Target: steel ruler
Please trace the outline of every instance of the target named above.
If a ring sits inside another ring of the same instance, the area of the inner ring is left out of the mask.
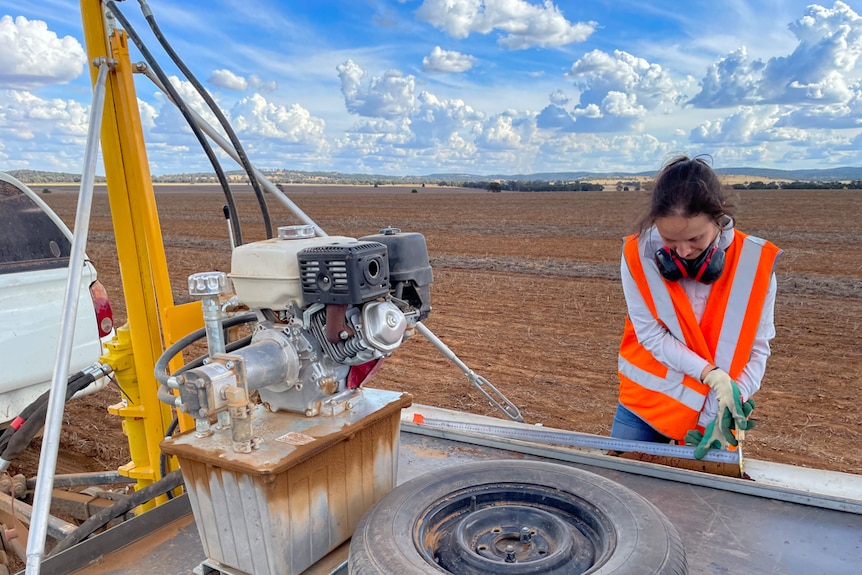
[[[543,444],[552,444],[609,451],[634,452],[660,456],[690,459],[694,459],[695,446],[668,444],[621,439],[575,432],[546,430],[539,427],[519,427],[501,426],[467,423],[429,418],[416,418],[413,423],[421,427],[431,427],[436,429],[512,439]],[[741,450],[733,451],[710,449],[700,461],[705,461],[740,465]]]

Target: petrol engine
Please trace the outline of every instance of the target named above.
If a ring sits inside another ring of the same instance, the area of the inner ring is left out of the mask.
[[[430,312],[430,285],[432,277],[424,236],[391,228],[357,239],[341,236],[316,236],[312,225],[279,227],[277,238],[242,245],[233,250],[230,274],[210,271],[189,276],[189,293],[202,299],[208,354],[202,365],[183,368],[166,379],[166,387],[179,390],[179,398],[164,389],[159,397],[195,417],[198,436],[208,435],[211,416],[217,416],[220,424],[233,427],[234,449],[247,452],[255,446],[248,421],[251,395],[255,390],[270,412],[286,411],[307,416],[334,415],[350,408],[359,388],[376,370],[383,359],[392,354]],[[226,335],[241,328],[227,328],[240,310],[247,307],[251,334],[236,342]]]

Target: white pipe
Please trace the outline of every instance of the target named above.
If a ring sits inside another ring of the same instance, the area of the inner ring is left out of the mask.
[[[321,236],[329,235],[321,228],[276,186],[259,171],[252,166],[253,173],[267,190],[273,194],[295,215],[304,223],[314,227],[316,235]],[[198,126],[202,130],[233,159],[238,163],[242,163],[233,145],[214,129],[209,123],[189,107],[190,114]],[[147,77],[169,98],[164,86],[150,68],[143,63],[137,63],[137,69]]]
[[[109,66],[107,58],[102,57],[92,63],[99,66],[99,73],[95,84],[81,184],[79,194],[64,303],[60,337],[55,361],[34,497],[33,513],[27,544],[26,575],[36,575],[40,573],[42,556],[44,552],[59,443],[77,311],[90,217],[99,145],[99,138],[104,110],[107,74]]]

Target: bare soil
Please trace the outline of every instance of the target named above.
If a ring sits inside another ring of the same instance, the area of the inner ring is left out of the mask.
[[[520,409],[526,421],[552,427],[607,435],[617,402],[616,361],[626,309],[619,280],[621,237],[629,233],[647,198],[642,192],[501,193],[439,188],[384,187],[289,186],[284,189],[297,204],[328,233],[360,237],[390,225],[425,234],[434,271],[431,314],[425,323],[471,368],[491,382]],[[815,468],[862,474],[860,380],[862,369],[862,215],[859,191],[769,191],[739,193],[738,228],[771,240],[785,250],[778,267],[777,334],[761,391],[756,396],[756,429],[747,435],[747,457]],[[159,186],[156,196],[176,304],[188,301],[186,276],[199,271],[229,271],[230,250],[221,191],[209,186]],[[419,335],[405,342],[383,366],[372,386],[411,392],[414,402],[502,417],[455,367]],[[106,413],[106,406],[120,401],[119,390],[110,388],[68,406],[58,473],[113,468],[129,460],[120,421]],[[125,308],[106,191],[98,189],[95,199],[87,250],[112,298],[117,323],[124,322]],[[245,241],[263,239],[264,233],[255,196],[247,189],[235,190]],[[76,188],[55,187],[42,197],[71,225],[76,210]],[[271,193],[266,196],[275,226],[301,223]],[[31,476],[37,472],[38,441],[12,470]]]

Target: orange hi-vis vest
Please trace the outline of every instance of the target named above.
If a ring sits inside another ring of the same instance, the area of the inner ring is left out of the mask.
[[[661,275],[651,253],[645,255],[638,234],[625,237],[623,251],[625,262],[654,318],[676,338],[691,350],[725,371],[734,379],[740,375],[749,360],[773,270],[781,251],[773,243],[734,230],[734,239],[725,251],[726,259],[722,276],[713,283],[700,324],[683,289],[678,283],[665,280]],[[638,340],[632,323],[627,316],[619,354],[620,402],[667,437],[682,440],[687,431],[695,428],[710,387],[695,378],[669,368],[658,361]]]

